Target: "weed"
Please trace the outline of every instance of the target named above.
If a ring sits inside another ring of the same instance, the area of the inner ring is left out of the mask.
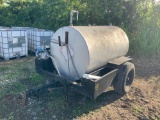
[[[135,32],[129,33],[128,33],[130,40],[130,53],[139,56],[143,56],[148,57],[148,56],[152,57],[156,57],[160,55],[160,27],[159,20],[160,22],[159,12],[157,8],[156,10],[153,6],[153,8],[149,8],[152,10],[146,12],[146,15],[141,11],[143,13],[139,13],[143,15],[141,15],[141,21],[139,21],[139,24],[136,30],[133,31]]]
[[[19,62],[12,64],[6,64],[5,66],[1,66],[0,69],[0,87],[1,89],[0,94],[0,98],[2,98],[5,94],[9,94],[11,93],[16,94],[21,92],[27,89],[30,84],[35,85],[35,86],[44,82],[43,79],[45,78],[41,76],[36,73],[34,69],[34,62],[32,61],[25,61],[24,59],[24,62]],[[25,84],[22,83],[24,83],[25,81]],[[22,81],[23,79],[23,82]]]
[[[146,110],[141,106],[137,105],[133,105],[132,107],[132,111],[137,115],[141,114]]]

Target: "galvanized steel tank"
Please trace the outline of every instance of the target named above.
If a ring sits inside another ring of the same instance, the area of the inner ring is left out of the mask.
[[[68,77],[73,81],[78,79],[83,76],[83,74],[91,72],[97,69],[106,65],[107,65],[107,62],[118,57],[126,55],[128,51],[129,47],[129,41],[127,36],[124,31],[120,28],[115,26],[75,26],[73,27],[69,26],[67,27],[63,27],[57,30],[54,35],[51,42],[51,53],[52,59],[56,65],[61,75],[63,75]],[[68,50],[67,48],[64,44],[65,40],[65,32],[69,33],[68,41],[69,39]],[[65,46],[59,46],[58,43],[58,36],[60,36],[62,43]]]

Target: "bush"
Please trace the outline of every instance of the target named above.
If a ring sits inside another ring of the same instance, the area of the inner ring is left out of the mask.
[[[159,5],[152,6],[148,5],[148,7],[144,9],[144,8],[139,10],[140,14],[141,20],[138,25],[138,28],[132,33],[130,33],[131,47],[130,52],[133,54],[141,56],[146,56],[146,57],[150,56],[151,57],[155,57],[160,56],[160,22],[160,17],[158,11],[160,10]]]
[[[160,34],[160,16],[157,14],[160,10],[160,5],[156,5],[148,0],[109,0],[111,1],[105,0],[9,0],[9,5],[4,4],[0,4],[0,26],[27,26],[40,28],[45,29],[50,29],[55,31],[59,28],[63,26],[69,26],[69,11],[73,9],[80,11],[79,18],[80,18],[78,22],[75,22],[75,19],[73,19],[74,25],[90,25],[88,24],[95,25],[108,25],[111,23],[114,25],[122,27],[127,33],[130,39],[130,53],[137,55],[143,55],[147,56],[148,55],[155,56],[160,55],[160,42],[159,38]]]

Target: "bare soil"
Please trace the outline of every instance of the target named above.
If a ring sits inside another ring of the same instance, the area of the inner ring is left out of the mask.
[[[23,88],[15,92],[10,92],[15,88],[7,89],[8,91],[0,97],[0,120],[60,120],[69,120],[73,119],[88,120],[160,120],[160,59],[144,58],[138,58],[134,57],[133,62],[136,68],[136,77],[130,92],[124,96],[122,96],[113,91],[112,89],[98,97],[95,101],[89,99],[73,91],[70,96],[70,105],[67,110],[64,106],[64,98],[62,89],[52,90],[43,95],[39,100],[34,98],[29,100],[28,105],[24,105],[21,100],[17,99],[17,95],[24,90]],[[3,76],[9,69],[8,67],[12,66],[16,64],[20,64],[21,68],[20,69],[27,75],[31,75],[34,68],[34,61],[34,57],[27,58],[23,58],[18,60],[14,60],[6,62],[0,61],[0,72],[1,81],[3,81]],[[27,88],[31,88],[37,84],[32,81],[27,77],[25,78],[16,76],[15,78],[18,78],[19,84]],[[6,74],[14,73],[14,67],[12,71]],[[42,81],[50,79],[44,77]],[[39,76],[36,76],[35,79],[39,79]],[[2,91],[5,88],[0,86]],[[10,81],[14,79],[9,79]],[[26,64],[22,63],[26,62]]]

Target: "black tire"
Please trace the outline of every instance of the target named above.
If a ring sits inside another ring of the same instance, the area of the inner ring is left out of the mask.
[[[124,64],[120,66],[119,71],[114,82],[113,86],[115,91],[120,94],[123,95],[124,95],[128,92],[129,92],[130,89],[134,79],[135,75],[135,67],[133,63],[127,62],[125,63]]]

